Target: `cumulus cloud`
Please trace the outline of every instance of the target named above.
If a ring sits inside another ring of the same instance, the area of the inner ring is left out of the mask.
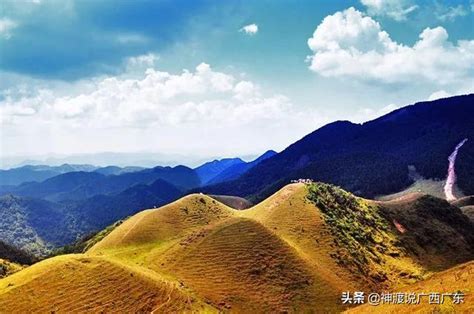
[[[17,99],[8,97],[0,103],[0,112],[3,122],[14,122],[16,117],[35,114],[41,119],[48,120],[74,119],[78,122],[100,127],[109,126],[113,127],[122,126],[142,127],[152,124],[169,126],[183,123],[212,121],[216,123],[229,124],[263,118],[271,118],[284,113],[289,104],[288,99],[281,95],[264,96],[252,82],[237,80],[234,76],[213,70],[208,63],[200,63],[193,72],[186,70],[179,74],[158,71],[151,67],[147,69],[142,78],[134,79],[111,77],[98,81],[91,92],[70,96],[56,96],[52,91],[40,90],[36,96]],[[134,58],[129,62],[151,64],[155,60],[151,54]]]
[[[258,31],[259,29],[257,24],[251,24],[244,26],[238,31],[243,32],[244,32],[249,35],[255,35]]]
[[[6,38],[7,39],[11,38],[11,31],[18,26],[18,23],[8,18],[0,18],[0,37]]]
[[[254,153],[270,147],[281,148],[282,143],[294,141],[317,126],[309,115],[298,112],[285,95],[266,93],[255,83],[224,72],[215,71],[209,64],[201,63],[192,71],[185,70],[176,74],[149,67],[140,77],[123,75],[87,80],[87,88],[73,87],[69,88],[80,92],[68,94],[46,89],[41,89],[33,93],[4,93],[4,98],[0,103],[0,122],[2,126],[2,144],[5,151],[17,151],[22,148],[39,149],[66,152],[79,149],[89,151],[125,151],[144,148],[166,150],[174,149],[180,153],[191,153],[197,144],[201,145],[196,154],[209,153]],[[136,57],[128,62],[151,64],[154,58],[148,55]],[[275,135],[274,143],[269,138]]]
[[[367,7],[367,10],[370,15],[386,16],[391,18],[397,21],[403,21],[407,19],[407,16],[418,8],[418,6],[414,4],[409,0],[361,0],[362,4]]]
[[[427,82],[435,85],[464,84],[468,83],[472,87],[472,78],[474,74],[474,40],[459,40],[456,44],[448,41],[448,33],[443,27],[427,28],[422,31],[417,42],[412,47],[397,42],[391,39],[388,33],[383,30],[378,22],[353,8],[345,10],[326,17],[316,29],[312,37],[308,39],[308,44],[313,53],[308,59],[311,70],[323,76],[330,77],[346,77],[364,80],[374,80],[386,83],[414,83]]]

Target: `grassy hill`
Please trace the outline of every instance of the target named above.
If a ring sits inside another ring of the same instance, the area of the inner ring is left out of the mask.
[[[244,198],[234,196],[222,195],[210,195],[211,197],[224,204],[232,208],[242,210],[242,209],[246,209],[252,207],[253,204],[251,202]]]
[[[0,288],[0,308],[7,313],[48,312],[129,312],[178,312],[193,309],[204,311],[212,309],[181,289],[174,283],[164,280],[156,274],[138,270],[116,262],[102,258],[79,255],[65,255],[43,261],[4,279]]]
[[[432,292],[447,293],[462,292],[465,296],[464,302],[459,304],[453,304],[452,298],[446,297],[443,304],[429,304],[429,297],[422,297],[420,304],[406,306],[395,304],[384,304],[376,306],[366,305],[356,307],[347,311],[347,313],[381,313],[385,314],[404,313],[474,313],[474,262],[472,261],[435,274],[428,279],[414,284],[399,290],[399,292],[413,293],[427,293]]]
[[[0,281],[0,307],[11,308],[69,311],[85,309],[97,312],[124,309],[128,311],[150,311],[156,309],[172,311],[295,312],[317,310],[325,312],[341,312],[347,308],[340,303],[341,291],[381,291],[397,289],[429,277],[436,272],[473,259],[474,251],[471,246],[474,226],[457,208],[442,200],[418,195],[405,198],[404,203],[379,202],[358,198],[334,186],[319,183],[310,185],[298,184],[288,185],[261,203],[247,210],[235,210],[206,195],[192,194],[160,208],[142,211],[119,225],[84,254],[61,256],[46,260]],[[422,224],[416,224],[416,214],[423,218]],[[35,293],[35,298],[27,298],[31,293]]]

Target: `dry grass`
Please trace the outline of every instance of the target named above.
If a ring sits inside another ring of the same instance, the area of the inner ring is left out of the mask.
[[[86,254],[61,256],[46,260],[0,281],[0,309],[45,312],[58,310],[62,312],[152,312],[204,312],[214,311],[249,312],[323,312],[340,312],[344,310],[339,299],[342,291],[369,291],[375,288],[398,288],[410,281],[420,280],[422,276],[399,280],[401,273],[418,274],[426,269],[407,253],[403,256],[392,256],[379,252],[373,259],[364,243],[356,255],[368,260],[380,260],[377,265],[371,262],[364,266],[370,271],[384,270],[387,275],[386,282],[378,287],[364,275],[343,261],[350,261],[352,250],[341,240],[341,236],[327,220],[328,216],[308,199],[308,185],[292,183],[261,203],[247,210],[235,210],[210,197],[198,194],[190,195],[158,209],[145,210],[127,220],[90,249]],[[388,245],[394,245],[399,238],[395,226],[384,227]],[[354,224],[355,232],[379,232],[377,225]],[[412,200],[409,196],[389,204],[409,204]],[[361,199],[362,211],[369,210],[368,203]],[[347,218],[341,217],[340,223],[348,224]]]
[[[385,304],[377,306],[365,305],[357,307],[347,311],[347,313],[395,313],[399,314],[406,313],[474,313],[474,262],[469,262],[435,274],[430,278],[399,290],[401,292],[429,293],[431,292],[448,293],[461,292],[465,294],[464,302],[459,304],[453,304],[452,299],[447,296],[443,304],[429,304],[429,299],[426,297],[422,298],[420,304],[412,305]]]
[[[119,312],[123,313],[142,312],[151,312],[158,309],[162,312],[170,312],[210,309],[176,287],[173,283],[167,282],[154,275],[143,273],[131,268],[103,258],[91,257],[86,257],[82,255],[67,255],[49,259],[34,265],[23,271],[6,278],[0,282],[0,308],[3,313],[44,313],[57,312],[68,313],[91,312]]]
[[[247,209],[253,206],[251,202],[244,198],[240,197],[225,195],[210,195],[211,197],[220,202],[234,209],[243,210],[243,209]]]

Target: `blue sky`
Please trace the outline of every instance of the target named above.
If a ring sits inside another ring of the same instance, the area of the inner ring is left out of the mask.
[[[418,101],[473,91],[474,59],[474,1],[390,0],[328,1],[77,1],[21,0],[0,2],[0,85],[1,157],[105,152],[147,152],[205,156],[230,156],[256,154],[267,149],[280,150],[323,124],[339,119],[363,122],[401,106]]]

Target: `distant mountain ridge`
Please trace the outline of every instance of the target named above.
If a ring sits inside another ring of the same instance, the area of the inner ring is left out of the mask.
[[[200,166],[194,169],[198,175],[201,181],[201,184],[206,184],[210,181],[215,177],[230,167],[241,164],[246,163],[242,159],[238,158],[226,158],[218,160],[217,159],[209,162],[207,162]]]
[[[100,194],[111,194],[120,192],[136,184],[150,184],[158,179],[166,181],[180,189],[185,190],[198,187],[200,183],[198,176],[192,169],[184,166],[178,166],[176,167],[158,167],[132,172],[128,172],[117,175],[105,175],[98,172],[70,172],[53,177],[41,182],[25,183],[15,187],[4,187],[0,189],[0,194],[12,194],[36,198],[42,198],[52,201],[75,200],[85,199]]]
[[[269,150],[254,160],[249,162],[238,163],[231,166],[227,168],[211,179],[208,183],[211,184],[215,184],[223,182],[230,181],[236,179],[243,174],[261,162],[277,154],[274,150]]]
[[[63,201],[59,203],[38,199],[8,195],[0,197],[0,239],[11,245],[37,256],[43,256],[55,248],[69,244],[90,233],[98,231],[119,220],[134,214],[143,209],[160,206],[175,200],[182,195],[182,191],[165,181],[159,179],[148,185],[144,184],[137,184],[117,194],[109,195],[97,195],[81,200],[75,200]]]
[[[60,166],[32,165],[28,165],[16,168],[5,170],[0,170],[0,185],[18,185],[27,182],[40,182],[52,177],[62,174],[70,172],[80,171],[84,171],[88,172],[93,171],[97,169],[97,167],[90,165],[82,165],[64,164]]]
[[[200,190],[206,193],[215,194],[233,195],[260,200],[271,194],[293,179],[306,178],[336,184],[360,196],[369,197],[397,192],[409,186],[414,181],[408,177],[408,167],[413,165],[424,178],[445,178],[448,164],[447,159],[456,145],[464,138],[474,139],[474,105],[474,94],[470,94],[426,102],[422,102],[396,110],[375,120],[360,124],[355,124],[348,121],[338,121],[324,126],[291,145],[280,153],[260,163],[235,180],[207,186]],[[467,142],[459,152],[456,167],[458,178],[458,185],[465,194],[474,194],[474,140]]]
[[[229,181],[235,179],[264,160],[271,157],[277,153],[272,150],[268,150],[254,160],[246,162],[239,158],[226,158],[218,160],[214,160],[206,163],[196,168],[194,168],[201,180],[201,185],[206,185]]]
[[[146,169],[142,167],[119,167],[115,166],[99,167],[87,164],[64,164],[59,166],[37,165],[26,165],[21,167],[13,168],[6,170],[0,170],[0,185],[8,185],[13,186],[28,182],[41,182],[58,175],[73,172],[95,172],[107,175],[117,175],[130,172],[134,172]]]

